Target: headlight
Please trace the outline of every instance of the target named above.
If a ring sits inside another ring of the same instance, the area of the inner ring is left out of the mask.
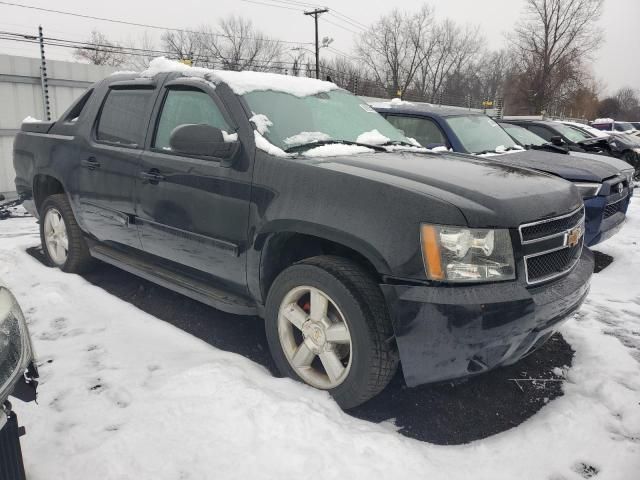
[[[621,175],[625,177],[626,180],[629,187],[633,187],[634,185],[634,178],[635,171],[632,169],[628,169],[630,170],[625,170],[620,173]]]
[[[583,198],[588,198],[593,197],[598,195],[603,185],[599,183],[588,183],[574,182],[574,184],[578,189],[580,193]]]
[[[515,269],[511,239],[508,230],[474,229],[459,227],[423,224],[421,228],[421,239],[423,256],[427,278],[438,281],[459,282],[476,282],[509,280],[515,278]]]
[[[30,339],[24,317],[18,303],[10,292],[5,288],[0,286],[0,404],[4,402],[9,394],[15,382],[24,372],[31,360],[32,353]]]

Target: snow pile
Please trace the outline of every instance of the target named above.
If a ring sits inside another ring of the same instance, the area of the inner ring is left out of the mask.
[[[95,287],[80,277],[43,266],[24,251],[39,242],[38,226],[33,218],[5,220],[0,231],[0,278],[10,287],[24,309],[39,358],[41,379],[38,404],[11,400],[28,434],[21,439],[29,480],[138,478],[160,480],[213,478],[261,480],[265,479],[330,478],[486,480],[543,479],[583,480],[586,471],[597,471],[596,479],[627,480],[637,478],[640,454],[640,283],[629,280],[640,276],[640,206],[634,197],[623,231],[597,248],[615,257],[614,263],[593,278],[591,292],[582,310],[560,330],[576,352],[572,367],[563,371],[565,395],[548,403],[539,413],[515,428],[466,445],[438,446],[406,438],[384,425],[358,420],[341,411],[328,394],[286,379],[273,378],[267,370],[238,355],[219,350]]]
[[[281,157],[286,157],[291,156],[285,152],[285,151],[269,142],[263,135],[269,132],[269,127],[273,126],[273,124],[266,115],[253,113],[253,115],[249,120],[255,125],[254,136],[255,143],[257,148],[264,151],[269,154]]]
[[[300,133],[284,139],[284,143],[288,145],[301,145],[305,144],[319,141],[330,140],[331,138],[329,135],[321,132],[300,132]]]
[[[610,123],[614,123],[614,120],[610,118],[597,118],[591,123],[595,124]]]
[[[241,95],[254,91],[264,91],[268,90],[286,93],[296,96],[301,97],[339,89],[339,87],[333,83],[310,78],[290,76],[263,72],[244,71],[238,72],[187,66],[177,61],[168,59],[164,57],[159,57],[150,61],[149,68],[141,73],[141,77],[152,77],[160,73],[171,72],[177,72],[190,77],[199,77],[216,83],[225,82],[236,94]]]
[[[256,148],[257,148],[269,154],[280,157],[286,157],[291,156],[285,152],[285,151],[269,142],[267,139],[256,130],[254,130],[254,137]]]
[[[392,106],[398,106],[410,104],[412,103],[405,101],[399,98],[394,98],[388,103]]]
[[[371,145],[382,145],[387,143],[391,140],[382,134],[376,129],[363,133],[357,137],[356,141],[359,143],[363,143]]]
[[[258,133],[263,134],[268,133],[269,129],[273,124],[266,115],[262,114],[257,114],[253,113],[253,116],[249,119],[255,126]]]
[[[431,149],[431,151],[436,152],[447,152],[450,150],[445,146],[438,146],[436,147]]]
[[[27,116],[27,117],[23,119],[22,123],[31,124],[37,123],[41,123],[44,121],[31,116]]]
[[[316,147],[308,150],[304,152],[304,156],[311,157],[329,157],[345,155],[353,155],[363,153],[373,153],[374,150],[363,146],[343,144],[329,144]]]
[[[238,140],[238,134],[236,133],[229,134],[229,133],[223,130],[222,131],[223,138],[225,143],[230,143],[239,141]]]

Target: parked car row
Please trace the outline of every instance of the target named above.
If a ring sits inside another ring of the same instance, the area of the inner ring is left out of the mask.
[[[617,164],[524,148],[487,116],[437,115],[409,105],[378,107],[382,116],[362,100],[326,81],[264,73],[232,72],[193,68],[161,58],[140,74],[118,73],[95,84],[56,121],[23,123],[14,145],[15,184],[26,208],[39,218],[43,251],[49,264],[66,272],[86,272],[97,258],[226,312],[262,316],[273,359],[282,374],[330,392],[343,409],[358,406],[384,389],[400,364],[407,386],[471,376],[513,363],[539,348],[586,298],[594,265],[592,253],[583,245],[599,242],[622,226],[632,187],[629,174]]]
[[[428,147],[443,146],[457,152],[486,157],[490,155],[492,160],[515,166],[530,168],[571,181],[578,188],[584,200],[586,221],[585,244],[592,246],[608,238],[619,230],[624,223],[633,185],[633,168],[621,161],[607,156],[579,157],[569,156],[562,143],[551,141],[564,130],[570,128],[555,122],[542,121],[538,122],[528,121],[503,123],[499,124],[489,117],[480,113],[471,113],[464,109],[447,108],[404,102],[400,104],[387,102],[373,105],[377,111],[396,127]],[[538,132],[547,138],[537,137]]]

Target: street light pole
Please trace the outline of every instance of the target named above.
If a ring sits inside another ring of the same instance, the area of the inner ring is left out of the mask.
[[[304,15],[313,16],[315,21],[315,47],[316,77],[318,80],[319,76],[319,49],[318,22],[318,18],[320,14],[330,11],[326,8],[319,9],[319,8],[312,11],[304,12]]]

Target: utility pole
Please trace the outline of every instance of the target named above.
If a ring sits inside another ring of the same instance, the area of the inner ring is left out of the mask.
[[[49,121],[51,120],[50,104],[49,100],[48,87],[48,82],[46,66],[46,60],[45,56],[44,43],[43,30],[41,24],[38,29],[39,33],[39,40],[41,59],[41,82],[43,105],[43,112],[46,120]]]
[[[316,72],[316,79],[319,79],[320,74],[319,73],[319,48],[318,25],[318,18],[320,14],[325,13],[330,10],[326,8],[319,8],[312,11],[304,12],[304,15],[313,16],[315,21],[315,60],[316,64],[315,68]]]

